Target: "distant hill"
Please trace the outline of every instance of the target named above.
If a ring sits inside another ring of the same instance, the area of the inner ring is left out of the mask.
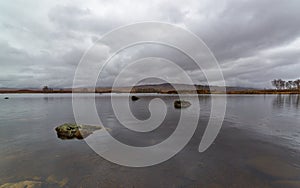
[[[209,91],[222,91],[225,89],[223,88],[218,86],[213,86],[209,87],[208,85],[196,85],[180,84],[176,84],[164,83],[162,84],[143,85],[138,86],[134,86],[134,89],[138,89],[136,90],[143,89],[149,89],[164,90],[162,91],[169,90],[175,90],[174,86],[175,88],[176,86],[177,90],[188,91],[197,90],[202,91],[200,90]],[[250,90],[254,90],[254,88],[239,87],[235,87],[227,86],[226,88],[225,86],[226,91],[241,91]]]
[[[191,93],[196,90],[198,94],[207,94],[213,92],[213,93],[224,92],[224,88],[217,86],[212,86],[210,87],[206,85],[198,85],[178,84],[174,83],[174,84],[167,83],[163,83],[161,84],[151,84],[139,85],[132,87],[127,87],[113,88],[113,89],[108,87],[106,88],[96,88],[96,92],[102,93],[103,92],[121,92],[142,93],[164,93],[168,94],[177,93]],[[226,91],[241,91],[254,90],[253,88],[235,87],[226,87]]]

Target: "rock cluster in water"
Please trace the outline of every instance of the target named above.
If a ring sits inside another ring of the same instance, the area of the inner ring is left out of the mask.
[[[85,138],[94,132],[94,131],[99,130],[102,128],[98,126],[84,125],[79,125],[70,123],[66,123],[64,124],[59,126],[55,128],[58,138],[63,139],[75,139],[73,138],[81,139]]]
[[[186,108],[192,105],[191,104],[189,101],[181,100],[175,100],[174,103],[174,107],[177,108]]]

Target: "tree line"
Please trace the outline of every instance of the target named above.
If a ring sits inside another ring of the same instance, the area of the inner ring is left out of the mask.
[[[292,90],[296,90],[296,89],[300,90],[300,79],[294,80],[296,81],[290,81],[292,80],[287,81],[280,79],[273,79],[275,80],[271,81],[272,85],[277,89],[282,90],[287,89]]]

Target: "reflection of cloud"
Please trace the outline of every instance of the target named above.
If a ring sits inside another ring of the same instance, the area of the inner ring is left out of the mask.
[[[4,1],[0,3],[0,62],[1,66],[0,79],[0,87],[40,87],[45,84],[54,87],[71,87],[74,73],[82,54],[94,41],[105,33],[116,27],[135,22],[154,20],[174,23],[187,28],[191,30],[204,40],[214,53],[219,61],[224,72],[225,79],[228,85],[234,85],[256,87],[270,87],[270,80],[275,78],[292,79],[299,77],[300,62],[300,14],[299,9],[300,1],[295,0],[287,1],[275,0],[258,1],[242,1],[224,0],[220,1],[192,0],[184,2],[177,0],[171,2],[158,0],[152,1],[135,1],[131,2],[116,0],[112,1],[92,1],[81,3],[75,1],[71,4],[66,1],[55,2],[51,1],[27,1],[27,5]],[[132,58],[144,57],[148,55],[158,55],[173,60],[189,72],[193,79],[200,82],[204,80],[200,70],[195,70],[192,62],[175,51],[161,46],[147,46],[124,53],[111,64],[103,81],[105,85],[109,85],[117,72],[122,68],[122,63],[126,62]],[[151,35],[159,35],[163,37],[176,37],[176,33],[167,36],[149,31],[143,31]],[[96,54],[105,57],[110,52],[103,48]],[[125,37],[137,37],[132,34]],[[139,69],[133,74],[139,74]],[[185,42],[177,38],[181,43]]]

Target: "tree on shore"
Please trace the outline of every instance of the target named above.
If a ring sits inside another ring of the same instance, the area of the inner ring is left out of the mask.
[[[281,79],[275,79],[272,81],[272,85],[275,87],[277,88],[275,89],[284,89],[286,85],[286,81],[285,81]]]
[[[273,79],[275,80],[271,81],[272,85],[277,89],[279,89],[278,79],[277,81],[277,79]]]
[[[300,90],[300,79],[298,79],[294,81],[295,85],[298,90]]]
[[[292,81],[287,81],[286,84],[286,88],[289,89],[293,89],[294,87],[294,82]]]
[[[273,79],[275,80],[271,81],[272,85],[278,90],[288,89],[291,90],[296,89],[300,90],[300,79],[298,79],[294,81],[288,80],[290,81],[285,81],[281,79]]]
[[[44,86],[42,90],[44,93],[48,93],[53,91],[53,89],[48,87],[49,86]]]

